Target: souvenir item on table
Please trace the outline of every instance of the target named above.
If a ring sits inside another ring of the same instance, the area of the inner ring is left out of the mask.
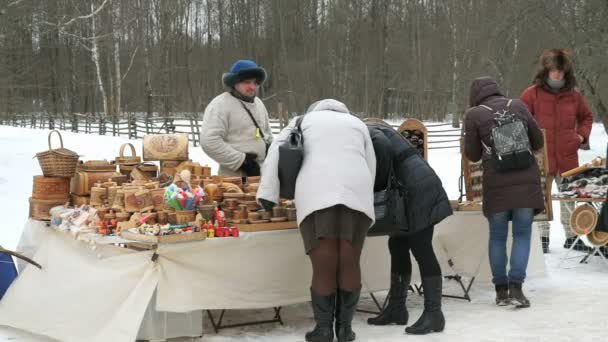
[[[113,205],[118,190],[118,186],[111,186],[107,188],[107,202],[109,205]]]
[[[286,215],[288,220],[291,221],[295,221],[297,220],[297,216],[296,209],[294,208],[286,208]]]
[[[70,201],[72,205],[72,206],[77,207],[83,205],[88,205],[90,201],[90,196],[84,195],[84,196],[73,194],[71,194],[70,197]]]
[[[165,189],[164,196],[164,202],[177,211],[184,210],[194,210],[197,206],[199,202],[204,199],[205,193],[200,186],[192,189],[186,188],[180,188],[176,185],[172,184]]]
[[[118,189],[112,205],[112,209],[117,210],[124,210],[125,208],[125,191],[122,189]]]
[[[261,178],[260,176],[250,176],[246,178],[246,184],[252,184],[259,183]]]
[[[139,202],[137,195],[140,191],[141,190],[135,189],[131,189],[129,190],[125,190],[124,199],[124,207],[127,212],[138,212],[142,209],[143,202]]]
[[[51,217],[51,225],[56,226],[57,226],[61,225],[63,218],[62,220],[62,215],[73,212],[75,210],[65,205],[59,205],[61,206],[56,206],[50,209],[49,213]]]
[[[79,195],[90,195],[90,191],[93,186],[97,183],[102,183],[111,179],[115,176],[120,174],[113,171],[89,171],[78,169],[75,174],[71,181],[70,189],[71,193]]]
[[[145,184],[144,185],[145,188],[149,190],[151,190],[158,189],[160,185],[161,184],[157,181],[152,181]]]
[[[192,210],[179,210],[175,212],[176,218],[176,223],[179,224],[188,224],[195,221],[196,211]]]
[[[223,184],[228,183],[230,183],[236,185],[240,187],[243,183],[242,182],[242,177],[224,177],[222,182]]]
[[[176,172],[177,167],[182,163],[182,161],[168,160],[162,160],[160,163],[160,172],[168,175],[173,176]]]
[[[38,160],[44,176],[49,177],[64,177],[69,178],[73,176],[76,170],[76,167],[78,163],[79,155],[72,151],[63,147],[63,143],[61,135],[58,130],[52,130],[48,136],[48,142],[49,150],[37,153],[35,156]],[[60,148],[54,149],[51,146],[51,136],[54,132],[58,135],[60,142]]]
[[[141,158],[136,155],[135,147],[130,143],[126,143],[121,145],[119,153],[119,156],[115,158],[115,162],[119,167],[120,173],[126,176],[130,176],[130,174],[134,166],[141,163]],[[124,151],[127,146],[130,148],[130,156],[125,156]]]
[[[70,182],[70,178],[57,177],[33,176],[33,182],[32,199],[41,200],[64,200],[69,198]]]
[[[573,176],[564,179],[558,193],[553,196],[563,198],[605,198],[608,191],[608,171],[604,168],[598,167],[596,168],[588,169]]]
[[[140,190],[135,194],[138,204],[140,207],[140,211],[150,211],[154,209],[154,205],[152,197],[150,190]]]
[[[157,165],[151,162],[144,162],[144,163],[134,166],[134,169],[136,169],[145,175],[149,181],[150,180],[156,178],[158,175],[158,169]]]
[[[128,182],[128,180],[127,176],[123,175],[116,174],[110,178],[111,181],[116,182],[117,186],[120,186]]]
[[[164,211],[158,211],[157,214],[157,220],[159,224],[163,225],[168,223],[168,213]]]
[[[77,168],[78,171],[95,172],[116,172],[116,165],[114,161],[100,160],[90,160],[88,161],[79,161]]]
[[[245,192],[250,193],[257,193],[257,191],[259,187],[259,183],[251,183],[244,186],[244,188]]]
[[[210,221],[208,220],[213,220],[213,216],[215,211],[215,205],[211,204],[204,204],[199,202],[198,209],[198,211],[205,220]]]
[[[130,173],[130,176],[131,180],[140,182],[144,184],[150,181],[151,178],[156,177],[156,172],[150,172],[150,170],[146,171],[146,168],[141,165],[143,164],[138,165],[134,166]],[[153,165],[147,165],[147,168],[154,168],[157,166]]]
[[[148,161],[175,160],[188,160],[188,135],[179,133],[180,134],[149,134],[143,137],[143,160]]]
[[[233,183],[228,182],[224,182],[220,184],[223,189],[223,192],[226,193],[243,193],[243,192],[239,185],[237,185]],[[239,179],[241,178],[239,177],[238,177]]]
[[[120,212],[116,212],[116,218],[117,222],[121,222],[128,221],[131,215],[130,213],[123,211],[118,211]]]
[[[77,232],[84,231],[88,230],[90,222],[97,221],[97,210],[94,208],[87,205],[82,205],[84,206],[77,207],[70,211],[65,212],[60,214],[61,223],[58,227],[59,229],[68,231]]]
[[[100,206],[104,204],[106,200],[107,196],[107,189],[103,187],[100,186],[100,184],[94,184],[96,185],[91,188],[90,205],[95,206]]]
[[[31,198],[29,200],[30,204],[29,211],[29,217],[38,220],[51,220],[50,210],[54,207],[66,204],[67,200],[38,200]]]

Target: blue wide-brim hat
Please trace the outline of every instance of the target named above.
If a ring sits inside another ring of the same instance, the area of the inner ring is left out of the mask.
[[[231,88],[236,84],[245,80],[251,79],[255,79],[257,84],[260,85],[266,80],[267,74],[265,70],[257,65],[254,61],[248,60],[238,60],[231,67],[229,72],[223,74],[222,77],[223,82],[226,87]]]

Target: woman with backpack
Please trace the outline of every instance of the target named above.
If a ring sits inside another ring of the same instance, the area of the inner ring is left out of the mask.
[[[528,307],[530,303],[523,293],[522,286],[525,279],[530,250],[531,230],[533,216],[543,210],[544,203],[538,167],[531,152],[540,149],[543,145],[543,135],[538,125],[522,101],[509,99],[502,95],[496,82],[491,77],[481,77],[473,81],[470,90],[470,109],[466,112],[464,128],[465,133],[464,154],[472,162],[482,160],[483,172],[483,212],[489,222],[489,259],[496,291],[496,305],[503,306],[513,303],[521,307]],[[512,231],[513,241],[510,259],[507,257],[506,246],[509,221],[512,221]],[[522,149],[507,151],[514,147],[528,146]],[[510,264],[508,275],[506,270],[508,260]],[[504,123],[513,123],[509,127]]]

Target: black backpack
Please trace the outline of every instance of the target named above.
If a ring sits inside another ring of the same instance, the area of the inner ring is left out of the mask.
[[[492,128],[491,135],[491,147],[482,142],[487,153],[491,154],[494,167],[498,172],[507,172],[513,170],[519,170],[528,168],[536,161],[531,150],[527,127],[528,126],[510,110],[511,100],[509,100],[505,108],[501,110],[495,110],[488,106],[484,105],[479,105],[493,113],[496,126]]]

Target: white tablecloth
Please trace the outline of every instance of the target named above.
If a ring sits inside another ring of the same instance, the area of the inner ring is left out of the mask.
[[[67,341],[132,341],[136,337],[145,312],[156,288],[156,310],[160,312],[186,312],[205,309],[265,308],[309,301],[309,290],[311,267],[302,245],[298,230],[290,230],[241,234],[241,238],[219,238],[196,242],[162,245],[156,252],[159,256],[156,262],[151,261],[152,251],[136,252],[112,246],[89,244],[74,240],[71,236],[45,227],[44,223],[28,220],[18,249],[30,255],[43,266],[43,271],[27,265],[0,303],[0,324],[7,325]],[[490,275],[487,257],[488,239],[487,220],[478,212],[458,212],[437,226],[433,243],[444,274],[458,274],[489,282]],[[374,237],[366,240],[361,260],[363,291],[377,291],[389,289],[390,261],[386,237]],[[544,263],[537,230],[533,228],[533,240],[528,272],[529,277],[544,275]],[[414,263],[413,281],[419,280],[417,267]],[[192,319],[185,316],[182,325],[192,324]]]

